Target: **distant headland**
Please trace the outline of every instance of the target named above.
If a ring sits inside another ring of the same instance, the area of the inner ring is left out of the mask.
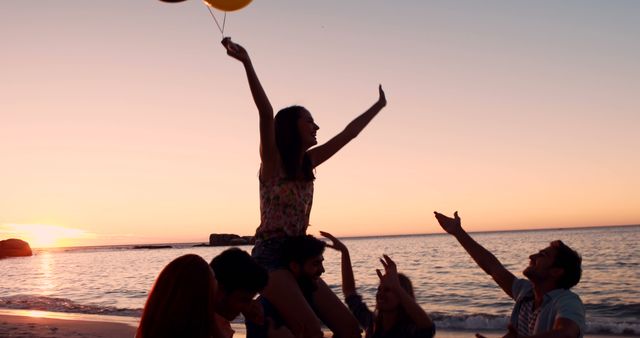
[[[209,235],[209,246],[232,246],[253,245],[255,242],[255,236],[242,236],[234,234],[216,234],[214,233]]]

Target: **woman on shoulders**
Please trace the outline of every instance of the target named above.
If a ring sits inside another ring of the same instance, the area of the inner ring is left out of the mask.
[[[274,116],[274,110],[259,80],[247,51],[241,46],[226,38],[221,41],[229,55],[243,64],[254,101],[259,113],[260,147],[261,164],[259,173],[261,222],[256,231],[256,243],[252,252],[253,257],[270,271],[269,282],[263,293],[282,315],[292,332],[299,337],[322,337],[318,317],[339,337],[359,337],[360,333],[355,319],[323,281],[313,297],[317,299],[315,314],[304,299],[293,276],[283,266],[279,256],[282,244],[288,237],[306,235],[313,199],[314,169],[334,155],[361,132],[386,104],[386,98],[380,85],[378,100],[367,110],[346,126],[344,130],[322,145],[317,146],[316,134],[319,129],[310,112],[302,106],[292,106],[282,109]]]

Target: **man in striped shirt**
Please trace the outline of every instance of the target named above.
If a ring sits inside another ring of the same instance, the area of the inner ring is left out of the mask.
[[[473,259],[486,273],[490,275],[506,294],[516,301],[512,314],[506,338],[582,338],[586,327],[584,305],[578,296],[569,290],[579,282],[581,275],[581,258],[578,253],[560,241],[554,241],[547,247],[529,256],[530,262],[523,272],[526,279],[519,279],[506,269],[496,257],[470,237],[461,226],[461,221],[457,213],[451,218],[435,211],[435,216],[442,228],[456,239]]]

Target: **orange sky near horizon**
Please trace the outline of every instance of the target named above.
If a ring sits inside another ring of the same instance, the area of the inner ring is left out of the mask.
[[[291,0],[273,1],[255,0],[248,7],[228,16],[227,33],[247,48],[275,109],[297,103],[308,107],[320,127],[317,138],[323,143],[376,101],[378,83],[384,86],[389,104],[361,135],[332,159],[318,168],[310,233],[325,230],[341,236],[440,232],[431,211],[450,214],[457,209],[470,231],[640,224],[640,62],[638,3],[596,1],[515,3],[462,1],[453,3],[366,1],[302,3]],[[28,231],[58,233],[58,242],[38,238],[39,245],[85,245],[207,241],[210,232],[252,235],[259,223],[257,170],[259,165],[257,116],[241,65],[227,57],[219,43],[221,35],[200,1],[169,4],[158,1],[62,1],[37,3],[15,1],[0,3],[0,36],[3,42],[0,110],[0,238],[29,235]]]

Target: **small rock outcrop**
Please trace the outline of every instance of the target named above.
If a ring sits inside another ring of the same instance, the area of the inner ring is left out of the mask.
[[[13,257],[20,257],[31,256],[33,255],[32,250],[27,242],[19,239],[8,239],[0,241],[0,258]]]
[[[254,244],[254,236],[241,236],[234,234],[211,234],[209,238],[209,246],[234,246],[249,245]]]
[[[132,248],[134,249],[164,249],[173,248],[172,246],[168,245],[137,245]]]

